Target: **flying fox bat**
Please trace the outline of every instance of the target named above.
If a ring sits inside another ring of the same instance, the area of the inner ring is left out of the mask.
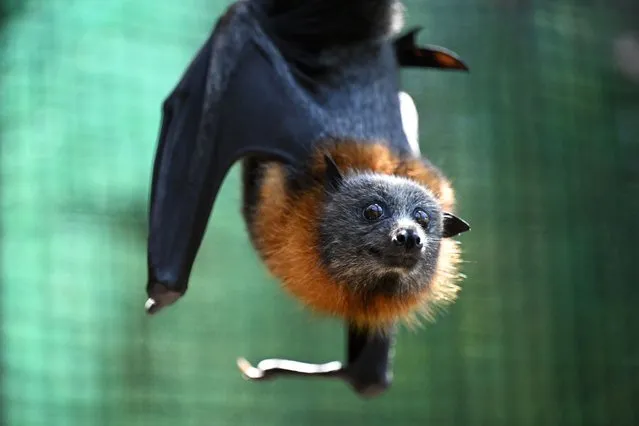
[[[392,353],[397,326],[456,298],[460,253],[454,237],[471,227],[454,213],[455,199],[451,183],[439,169],[421,155],[417,144],[416,111],[410,97],[399,89],[399,71],[403,66],[468,71],[457,55],[441,47],[416,45],[417,28],[401,35],[402,8],[398,0],[239,0],[227,9],[163,105],[162,120],[152,176],[149,214],[147,312],[154,314],[180,299],[186,293],[191,270],[219,189],[231,166],[242,162],[242,213],[252,244],[271,274],[280,280],[284,289],[313,311],[345,320],[348,346],[347,363],[311,364],[279,359],[264,360],[255,367],[240,357],[238,364],[246,379],[262,380],[280,376],[329,377],[345,380],[361,396],[377,395],[390,385]],[[406,126],[410,114],[414,124]]]

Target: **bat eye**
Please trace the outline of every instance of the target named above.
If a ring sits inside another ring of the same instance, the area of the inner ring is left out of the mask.
[[[420,209],[416,209],[413,214],[415,221],[419,223],[422,227],[426,227],[428,226],[430,222],[430,218],[426,212],[424,210]]]
[[[383,215],[383,208],[378,204],[373,204],[371,205],[370,205],[364,209],[363,214],[366,219],[370,221],[375,221],[380,219]]]

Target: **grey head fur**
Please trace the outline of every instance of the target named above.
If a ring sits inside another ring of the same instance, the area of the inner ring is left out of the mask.
[[[437,261],[444,230],[443,223],[444,218],[442,210],[431,192],[415,182],[403,177],[369,173],[348,173],[333,184],[327,186],[327,195],[320,218],[319,228],[321,259],[332,277],[364,295],[381,293],[396,297],[408,296],[424,289],[431,281],[436,271]]]

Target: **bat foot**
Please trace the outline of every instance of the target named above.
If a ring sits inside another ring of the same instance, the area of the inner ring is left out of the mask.
[[[352,377],[349,383],[353,390],[362,398],[369,399],[377,397],[388,391],[391,386],[391,380],[383,379],[378,381],[372,382],[363,382],[361,383],[356,379]]]
[[[157,310],[157,302],[152,298],[148,298],[144,305],[144,308],[147,313],[152,314],[156,312]]]
[[[249,361],[244,358],[237,358],[237,365],[244,378],[251,381],[259,381],[271,379],[279,376],[298,377],[341,377],[343,373],[342,363],[335,361],[323,364],[314,364],[282,359],[266,359],[253,366]]]

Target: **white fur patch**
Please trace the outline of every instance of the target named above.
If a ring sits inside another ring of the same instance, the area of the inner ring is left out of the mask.
[[[421,153],[419,145],[419,118],[416,106],[411,96],[404,92],[399,92],[399,98],[403,127],[404,132],[407,138],[413,152],[418,157]]]
[[[397,0],[392,5],[392,15],[390,32],[392,36],[399,34],[402,30],[404,26],[405,22],[405,17],[404,19],[405,12],[405,8],[401,1]]]

